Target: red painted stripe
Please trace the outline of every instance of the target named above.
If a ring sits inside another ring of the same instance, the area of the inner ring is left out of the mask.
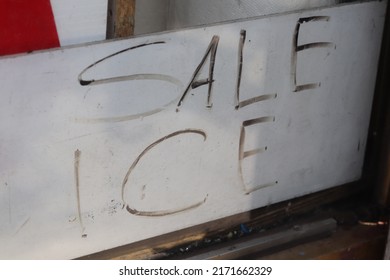
[[[51,7],[50,0],[0,0],[0,55],[12,54],[56,47],[60,46],[59,40]]]

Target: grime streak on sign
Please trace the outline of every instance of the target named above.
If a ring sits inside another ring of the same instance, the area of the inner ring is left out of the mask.
[[[77,207],[78,219],[79,221],[82,233],[82,237],[85,237],[84,230],[85,232],[85,226],[84,228],[81,212],[80,192],[80,165],[81,151],[77,149],[74,153],[74,167],[75,183],[76,189]]]

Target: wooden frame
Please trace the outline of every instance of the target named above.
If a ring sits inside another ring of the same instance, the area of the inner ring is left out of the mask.
[[[249,227],[260,224],[264,227],[270,226],[278,221],[282,221],[289,217],[296,216],[313,211],[319,207],[363,192],[365,189],[361,182],[359,181],[312,194],[287,201],[274,204],[270,206],[235,215],[199,225],[137,242],[86,256],[79,258],[87,260],[106,259],[152,259],[159,258],[164,251],[180,246],[214,236],[218,234],[222,234],[242,224],[246,224]]]

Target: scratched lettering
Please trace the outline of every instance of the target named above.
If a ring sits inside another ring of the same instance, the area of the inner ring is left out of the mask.
[[[246,39],[246,30],[241,30],[240,32],[240,36],[238,50],[238,61],[237,80],[236,84],[235,105],[235,109],[237,110],[239,109],[258,102],[276,98],[278,94],[269,94],[261,95],[249,98],[242,101],[240,101],[240,93],[242,74],[243,70],[244,58],[243,59],[244,53],[244,47]]]
[[[200,63],[197,67],[195,71],[177,105],[179,108],[183,103],[189,91],[196,88],[204,85],[208,85],[207,103],[206,105],[207,109],[212,107],[212,100],[211,102],[212,94],[212,86],[214,81],[213,76],[214,78],[214,68],[216,56],[219,40],[219,36],[214,35]],[[208,78],[204,80],[196,80],[198,77],[206,61],[210,55],[209,73]]]
[[[372,100],[376,79],[372,69],[376,69],[379,58],[387,1],[360,1],[360,3],[243,20],[119,40],[1,58],[0,67],[3,100],[0,145],[1,162],[0,211],[0,258],[74,258],[164,235],[171,232],[221,219],[357,180],[361,177]],[[116,240],[104,238],[115,234]]]
[[[266,146],[257,148],[249,150],[244,150],[246,135],[246,127],[258,124],[269,122],[275,122],[275,116],[267,116],[265,117],[259,117],[243,121],[240,130],[240,134],[238,146],[238,154],[239,168],[238,172],[242,182],[243,188],[244,193],[248,195],[253,192],[263,188],[275,185],[275,182],[263,184],[250,188],[245,184],[243,170],[243,159],[250,157],[266,152],[269,148]],[[244,48],[246,40],[247,34],[246,30],[241,30],[240,35],[238,47],[238,61],[237,76],[235,98],[235,109],[238,110],[256,103],[276,99],[278,94],[265,94],[252,97],[241,101],[240,98],[241,80],[243,75],[244,55]]]
[[[123,204],[126,205],[126,210],[131,214],[141,216],[150,216],[148,217],[164,216],[178,213],[193,209],[198,207],[205,203],[207,199],[207,194],[204,199],[193,204],[185,207],[175,209],[154,211],[146,211],[138,210],[132,207],[126,202],[125,197],[125,190],[129,180],[131,174],[137,165],[140,161],[148,152],[159,144],[163,142],[168,139],[184,134],[196,134],[201,135],[206,142],[207,135],[203,130],[197,129],[184,129],[186,130],[181,130],[174,132],[159,139],[151,144],[141,152],[141,153],[134,161],[131,165],[127,173],[124,178],[122,185],[122,191],[121,193]]]
[[[154,46],[157,45],[165,44],[164,40],[150,43],[143,44],[127,48],[107,56],[95,62],[84,69],[78,76],[78,81],[81,86],[95,86],[126,81],[149,80],[161,81],[169,83],[181,88],[183,87],[181,81],[172,76],[163,74],[147,73],[138,73],[130,75],[126,75],[99,79],[84,79],[83,76],[90,70],[102,63],[119,55],[136,49]],[[128,114],[121,116],[94,118],[83,118],[79,117],[75,118],[75,122],[82,123],[111,123],[129,121],[140,118],[149,117],[162,111],[177,102],[177,96],[159,108],[156,108],[142,113],[134,114]]]
[[[270,122],[275,122],[275,116],[267,116],[265,117],[261,117],[244,121],[242,124],[240,131],[239,146],[238,154],[239,166],[239,174],[244,187],[245,194],[249,194],[255,191],[277,184],[277,182],[268,183],[259,185],[255,187],[249,189],[245,184],[243,175],[242,162],[245,158],[259,154],[267,151],[268,147],[267,146],[246,151],[244,151],[246,132],[245,128],[249,126]]]
[[[297,21],[293,35],[292,45],[291,68],[291,81],[293,92],[300,92],[305,90],[317,88],[321,85],[319,82],[315,83],[301,84],[297,84],[297,54],[302,51],[313,48],[317,48],[330,47],[334,46],[333,43],[327,42],[315,42],[302,45],[298,45],[299,34],[301,25],[305,23],[317,21],[329,21],[330,17],[328,16],[314,16],[310,17],[301,18]]]

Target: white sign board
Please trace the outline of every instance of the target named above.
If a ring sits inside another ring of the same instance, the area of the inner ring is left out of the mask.
[[[73,258],[130,243],[356,180],[361,174],[385,13],[386,2],[370,2],[282,15],[84,46],[56,50],[0,59],[1,104],[0,109],[0,259]]]

